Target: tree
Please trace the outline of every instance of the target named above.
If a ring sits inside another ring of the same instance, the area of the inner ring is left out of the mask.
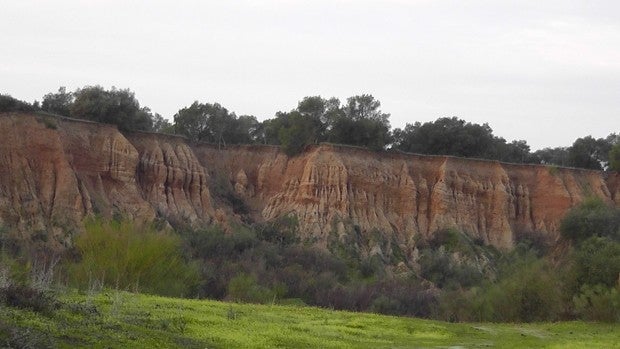
[[[174,127],[177,133],[183,134],[193,141],[198,142],[208,142],[215,143],[219,145],[249,143],[255,142],[260,136],[260,125],[254,116],[245,115],[238,117],[219,104],[201,103],[195,101],[191,106],[181,109],[174,117]]]
[[[174,128],[172,124],[166,119],[161,116],[160,114],[156,113],[152,115],[152,122],[153,120],[152,130],[153,132],[174,134]]]
[[[560,231],[563,237],[578,243],[594,236],[608,237],[620,241],[620,209],[606,204],[600,199],[596,198],[592,198],[585,201],[578,206],[570,210],[562,220],[560,227]]]
[[[569,162],[568,157],[569,157],[568,148],[566,147],[562,147],[550,148],[548,147],[543,149],[536,151],[533,155],[541,164],[563,166],[567,166]]]
[[[337,143],[368,147],[375,150],[384,149],[391,141],[389,114],[383,113],[380,109],[380,102],[371,95],[359,95],[348,98],[346,104],[343,108],[342,113],[335,115],[328,136],[329,141]]]
[[[506,143],[503,138],[496,138],[496,143],[499,150],[498,160],[514,163],[539,163],[539,161],[530,151],[530,147],[525,140],[515,140],[509,143]]]
[[[592,286],[600,284],[610,288],[616,285],[620,272],[620,243],[612,240],[606,237],[601,237],[593,236],[583,242],[575,252],[574,259],[574,268],[578,285],[588,285]]]
[[[279,128],[278,135],[278,139],[287,155],[291,156],[300,153],[306,145],[315,143],[320,134],[321,125],[319,120],[311,117],[303,116],[299,111],[293,111],[284,116],[281,114],[282,117],[286,117],[287,121],[285,126]]]
[[[609,153],[609,169],[613,171],[620,171],[620,142],[614,145],[611,149]]]
[[[16,99],[9,95],[0,94],[0,112],[31,112],[37,110],[34,106],[26,102]]]
[[[568,150],[568,155],[569,165],[574,167],[598,170],[603,170],[603,164],[607,161],[607,157],[610,150],[611,146],[604,138],[596,139],[590,136],[587,136],[582,138],[578,138]]]
[[[398,137],[395,143],[395,147],[403,151],[426,154],[443,155],[449,155],[465,157],[496,158],[498,153],[495,148],[496,140],[492,133],[492,130],[488,124],[479,125],[470,123],[456,117],[446,118],[440,118],[433,122],[407,124],[404,130],[398,130],[394,132]]]
[[[41,107],[45,111],[65,116],[69,116],[74,97],[73,93],[67,92],[65,87],[60,87],[57,93],[49,93],[44,96]]]
[[[249,144],[257,142],[258,136],[259,126],[260,124],[255,116],[249,115],[242,115],[237,118],[236,122],[236,126],[234,129],[234,136],[231,140],[231,143],[244,144]]]
[[[116,124],[121,131],[146,131],[151,130],[153,125],[152,116],[149,108],[141,108],[133,92],[128,89],[117,89],[114,87],[109,91],[100,86],[88,86],[77,90],[74,94],[75,99],[70,108],[70,113],[72,117],[80,118],[103,123]]]
[[[334,97],[327,99],[325,99],[320,96],[313,96],[309,97],[305,97],[299,102],[296,110],[305,117],[312,119],[313,123],[319,127],[313,131],[316,133],[316,141],[322,141],[326,139],[326,132],[330,130],[338,116],[342,115],[343,111],[340,105],[340,101]]]

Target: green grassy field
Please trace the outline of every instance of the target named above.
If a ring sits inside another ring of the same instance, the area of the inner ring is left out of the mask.
[[[176,299],[113,291],[103,292],[93,296],[74,294],[62,297],[59,309],[47,315],[4,306],[0,310],[0,347],[21,344],[25,347],[43,347],[51,343],[58,347],[139,348],[400,348],[479,348],[484,347],[517,348],[620,348],[620,325],[573,322],[529,324],[507,324],[471,323],[457,324],[426,320],[327,310],[309,307],[238,304],[213,301]]]

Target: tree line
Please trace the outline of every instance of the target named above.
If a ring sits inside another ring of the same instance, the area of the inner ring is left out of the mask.
[[[181,108],[170,121],[140,104],[131,90],[112,88],[108,90],[100,86],[85,86],[72,92],[61,86],[57,92],[45,94],[40,102],[29,103],[18,100],[8,95],[0,95],[0,111],[42,111],[71,117],[118,125],[120,131],[145,131],[169,133],[183,135],[193,142],[207,142],[223,146],[230,144],[263,144],[280,145],[288,155],[299,154],[307,145],[326,142],[365,147],[375,150],[390,150],[433,155],[447,155],[488,159],[516,163],[543,164],[601,170],[620,170],[620,135],[612,133],[606,138],[595,138],[588,136],[576,139],[572,145],[566,147],[546,148],[533,152],[525,140],[508,141],[494,134],[492,129],[486,122],[482,125],[465,121],[456,117],[443,117],[431,122],[407,124],[404,128],[390,128],[390,114],[382,111],[380,101],[368,94],[352,96],[343,103],[337,98],[324,98],[320,96],[305,96],[293,110],[277,112],[273,118],[260,121],[253,115],[238,115],[217,103],[194,102],[189,106]]]

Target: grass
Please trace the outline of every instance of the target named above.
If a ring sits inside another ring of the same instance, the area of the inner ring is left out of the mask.
[[[105,291],[95,295],[72,293],[61,297],[62,306],[52,314],[45,314],[4,306],[0,308],[0,347],[6,343],[27,342],[33,347],[156,348],[419,348],[613,348],[620,348],[620,326],[616,324],[603,324],[576,322],[525,324],[457,324],[426,320],[328,310],[310,307],[257,305],[227,303],[214,301],[177,299],[114,291]]]

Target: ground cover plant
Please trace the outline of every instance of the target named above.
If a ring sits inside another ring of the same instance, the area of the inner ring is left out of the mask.
[[[69,291],[59,298],[61,305],[52,315],[5,305],[0,307],[0,345],[8,347],[65,348],[83,347],[108,348],[384,348],[414,348],[479,347],[524,348],[540,347],[553,348],[619,348],[620,327],[615,324],[571,322],[520,324],[456,323],[330,310],[310,307],[229,303],[216,301],[168,298],[110,290],[94,293]]]

